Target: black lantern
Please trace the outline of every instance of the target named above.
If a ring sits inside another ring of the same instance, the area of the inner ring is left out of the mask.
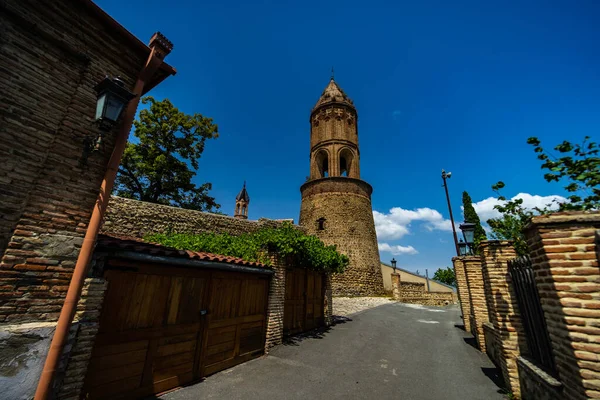
[[[393,257],[391,261],[391,262],[393,270],[394,270],[394,275],[396,272],[396,268],[397,262]]]
[[[466,222],[459,226],[463,234],[464,239],[466,243],[470,246],[474,243],[474,236],[475,224]]]
[[[468,252],[467,243],[466,243],[461,239],[460,239],[458,244],[459,250],[459,255],[462,256],[466,256]]]
[[[136,96],[125,87],[124,83],[119,77],[111,78],[107,76],[94,88],[97,93],[97,103],[95,119],[99,124],[101,129],[108,130],[115,124],[121,114],[123,109],[128,102]]]

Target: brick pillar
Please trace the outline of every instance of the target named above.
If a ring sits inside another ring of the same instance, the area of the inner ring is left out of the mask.
[[[283,342],[283,325],[284,311],[285,293],[286,267],[285,262],[276,254],[270,253],[271,265],[275,272],[271,279],[270,283],[267,310],[267,329],[265,347],[265,354],[271,348]]]
[[[600,398],[600,271],[599,267],[600,249],[600,212],[566,212],[536,217],[527,227],[525,232],[530,251],[537,286],[550,338],[559,379],[564,386],[564,398],[577,399]]]
[[[333,323],[333,307],[332,292],[333,294],[332,285],[332,278],[331,274],[326,274],[325,281],[325,303],[324,307],[325,315],[325,326],[331,326]]]
[[[400,274],[396,273],[392,273],[391,275],[392,289],[392,296],[394,300],[400,300],[401,296],[400,287],[401,278],[400,280]]]
[[[466,256],[463,259],[470,299],[470,329],[478,344],[479,349],[483,352],[486,352],[483,324],[488,321],[488,312],[484,289],[482,270],[482,261],[480,256]]]
[[[505,241],[484,241],[479,245],[482,258],[482,272],[489,318],[492,328],[492,335],[487,337],[486,350],[491,359],[498,363],[503,375],[505,383],[509,386],[510,391],[516,396],[520,396],[520,389],[517,363],[517,359],[525,345],[525,338],[518,306],[508,271],[508,261],[517,257],[516,252],[511,242]]]
[[[470,332],[471,329],[469,315],[470,317],[470,298],[464,266],[464,257],[453,257],[452,259],[456,278],[458,298],[461,306],[462,318],[464,327],[467,332]]]

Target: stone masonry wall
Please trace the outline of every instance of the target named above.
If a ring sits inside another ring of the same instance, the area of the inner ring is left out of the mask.
[[[399,274],[392,274],[393,292],[393,298],[401,302],[411,304],[417,304],[431,306],[441,306],[448,305],[453,303],[453,292],[427,292],[425,289],[425,284],[414,282],[401,282]]]
[[[463,258],[465,270],[470,297],[470,324],[471,332],[477,341],[479,348],[482,352],[486,352],[485,341],[485,337],[483,329],[483,324],[488,321],[488,313],[482,273],[482,264],[480,256],[467,256]]]
[[[227,233],[235,236],[247,233],[255,232],[265,227],[274,227],[281,226],[283,222],[275,220],[261,219],[257,221],[240,219],[233,217],[145,202],[113,196],[109,203],[102,230],[103,233],[139,238],[143,238],[146,234],[161,233],[168,231],[180,233],[198,234],[205,233]],[[297,225],[296,229],[303,229]]]
[[[0,3],[0,94],[0,143],[0,258],[0,323],[56,320],[60,311],[105,169],[114,145],[114,140],[118,127],[105,134],[104,146],[89,157],[87,167],[79,166],[84,139],[98,131],[93,122],[96,105],[96,94],[93,87],[108,74],[121,76],[127,87],[132,88],[147,57],[110,29],[88,9],[84,2],[61,0],[45,3],[43,7],[34,0],[7,0]]]
[[[379,295],[384,293],[377,240],[370,197],[370,186],[364,182],[356,179],[338,177],[311,181],[302,186],[302,200],[299,223],[311,234],[316,235],[327,245],[336,245],[339,251],[347,255],[351,262],[344,274],[338,274],[333,277],[333,295],[347,295],[362,296]],[[321,218],[325,218],[324,229],[320,230],[317,221]]]
[[[487,351],[490,355],[493,351],[497,352],[497,365],[501,370],[505,381],[514,395],[518,396],[520,392],[518,371],[516,360],[526,347],[525,336],[516,297],[511,283],[511,279],[508,269],[508,262],[516,257],[516,253],[512,243],[505,241],[483,241],[480,245],[482,264],[482,272],[488,312],[492,333],[489,337],[496,342],[491,344],[486,340]]]
[[[526,400],[530,399],[535,400],[563,400],[568,399],[563,392],[563,385],[553,377],[538,367],[531,361],[523,357],[517,357],[517,364],[519,372],[520,390],[521,398]]]
[[[571,212],[535,217],[526,230],[526,235],[538,290],[550,338],[559,379],[564,386],[564,398],[577,400],[581,399],[600,398],[600,272],[599,264],[600,254],[600,212]]]
[[[457,288],[458,296],[461,308],[463,322],[465,331],[469,332],[471,331],[470,316],[471,311],[470,304],[470,296],[466,276],[464,265],[464,257],[453,257],[452,260],[457,283]]]

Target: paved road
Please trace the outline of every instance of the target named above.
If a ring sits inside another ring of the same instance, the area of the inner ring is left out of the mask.
[[[489,376],[498,375],[489,359],[463,340],[471,336],[455,326],[459,321],[458,307],[441,308],[413,306],[393,303],[352,315],[350,321],[339,323],[321,335],[313,335],[276,348],[266,357],[254,360],[209,377],[203,382],[163,395],[164,400],[213,399],[380,399],[449,399],[471,400],[503,399],[501,392]]]

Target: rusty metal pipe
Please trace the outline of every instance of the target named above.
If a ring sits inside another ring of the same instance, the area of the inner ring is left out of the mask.
[[[36,391],[34,400],[47,400],[52,392],[52,385],[68,335],[85,279],[97,236],[108,204],[121,159],[124,152],[136,112],[145,84],[153,75],[163,62],[161,58],[165,55],[160,53],[157,48],[153,47],[146,63],[140,74],[132,92],[137,96],[128,104],[123,116],[121,128],[117,136],[115,145],[104,176],[96,203],[93,210],[77,261],[75,266],[63,307],[62,307],[50,347]]]

